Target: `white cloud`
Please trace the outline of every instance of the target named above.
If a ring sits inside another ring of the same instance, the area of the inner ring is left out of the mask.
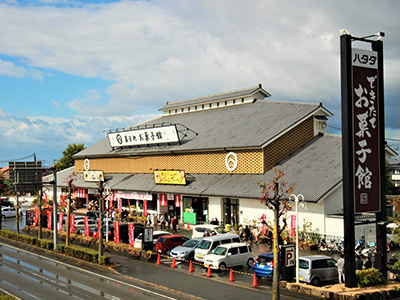
[[[7,76],[15,78],[24,78],[29,77],[40,80],[42,79],[43,75],[42,73],[34,69],[28,69],[24,67],[17,66],[13,63],[2,60],[0,60],[0,76]]]

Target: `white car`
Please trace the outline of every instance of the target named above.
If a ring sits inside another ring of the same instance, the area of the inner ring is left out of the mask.
[[[153,245],[155,246],[157,239],[161,236],[167,235],[171,235],[172,233],[165,231],[154,231],[153,234]],[[143,237],[142,233],[140,233],[135,240],[134,244],[134,248],[142,248]]]
[[[83,234],[85,230],[85,224],[84,220],[78,219],[80,220],[75,221],[75,233],[79,234]],[[93,232],[97,225],[97,221],[96,221],[92,219],[88,219],[89,236],[92,232]]]
[[[10,217],[16,217],[16,211],[14,207],[2,207],[1,210],[1,218],[4,219]]]
[[[204,261],[204,267],[209,267],[213,269],[219,269],[224,270],[228,267],[238,266],[245,265],[250,268],[254,262],[253,253],[251,248],[248,244],[244,243],[232,243],[230,244],[226,244],[216,247],[214,251],[210,254],[206,255]]]
[[[203,237],[207,230],[207,233],[210,236],[229,233],[223,229],[225,228],[220,227],[216,225],[196,225],[198,226],[193,226],[193,231],[192,238],[196,238]]]

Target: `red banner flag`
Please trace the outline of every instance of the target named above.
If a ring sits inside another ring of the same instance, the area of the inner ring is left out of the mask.
[[[267,229],[266,224],[263,224],[262,228],[262,232],[265,237],[267,233]]]
[[[129,242],[130,246],[132,246],[133,248],[134,244],[134,225],[133,223],[129,223]]]
[[[122,213],[122,198],[118,199],[118,207],[119,213]]]
[[[296,224],[296,215],[291,215],[291,219],[290,232],[290,236],[293,237],[295,236]]]
[[[114,222],[114,242],[116,243],[120,243],[119,232],[119,222]]]
[[[45,204],[47,204],[47,192],[46,194],[45,192],[44,197]]]
[[[84,218],[84,227],[85,225],[84,231],[84,235],[88,237],[89,235],[89,231],[88,218],[86,215]]]
[[[181,195],[174,195],[175,201],[175,207],[181,207]]]
[[[34,219],[34,226],[38,226],[39,212],[38,210],[35,210]]]
[[[48,211],[47,214],[47,227],[48,229],[52,229],[52,211]]]
[[[61,213],[59,214],[58,229],[59,231],[63,231],[63,214]]]
[[[70,215],[70,233],[74,233],[75,229],[75,215]]]
[[[160,205],[162,206],[166,206],[167,204],[167,195],[165,194],[161,194],[159,195],[160,201]]]
[[[143,201],[143,212],[144,216],[147,216],[147,201]]]

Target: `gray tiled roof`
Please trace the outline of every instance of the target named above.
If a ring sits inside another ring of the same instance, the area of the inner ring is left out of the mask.
[[[341,184],[342,179],[341,136],[324,135],[326,136],[318,136],[276,165],[277,169],[281,170],[285,173],[284,180],[288,183],[294,183],[295,187],[294,194],[303,194],[307,202],[318,202],[326,195]],[[201,196],[207,197],[211,196],[224,197],[258,199],[261,195],[261,189],[258,185],[258,181],[270,181],[274,174],[273,168],[262,175],[198,174],[187,174],[187,185],[183,186],[177,185],[156,185],[152,174],[106,174],[106,178],[111,177],[109,184],[112,189],[119,190],[130,190],[138,192],[161,193],[170,193]],[[79,187],[90,187],[79,178],[76,185]],[[81,173],[77,177],[83,177]]]
[[[178,124],[178,130],[182,130],[181,135],[181,144],[134,147],[130,148],[117,148],[113,150],[110,146],[107,138],[87,148],[75,155],[75,158],[114,155],[133,155],[177,151],[197,151],[221,149],[226,148],[230,149],[241,148],[261,147],[281,134],[287,129],[319,110],[324,108],[318,104],[309,104],[290,102],[280,102],[261,100],[252,103],[236,105],[180,114],[163,116],[141,124],[151,126],[155,124]],[[183,128],[188,127],[191,131],[187,131]]]
[[[261,93],[265,97],[269,97],[271,96],[268,92],[264,90],[260,84],[256,86],[239,90],[218,94],[202,97],[189,99],[181,101],[168,102],[165,106],[159,109],[160,111],[178,108],[179,107],[186,106],[200,105],[204,103],[217,102],[215,101],[230,99],[234,99],[246,97],[251,96],[257,93]]]

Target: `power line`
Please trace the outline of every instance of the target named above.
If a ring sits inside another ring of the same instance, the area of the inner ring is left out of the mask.
[[[35,157],[35,154],[31,154],[31,155],[24,157],[15,159],[1,160],[0,159],[0,163],[11,162],[23,160],[31,157]]]
[[[393,141],[400,142],[400,139],[386,138],[384,139],[388,141]],[[327,125],[327,126],[337,130],[340,130],[341,132],[342,129],[331,125]]]

